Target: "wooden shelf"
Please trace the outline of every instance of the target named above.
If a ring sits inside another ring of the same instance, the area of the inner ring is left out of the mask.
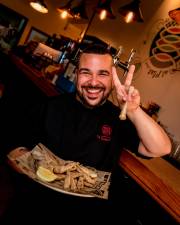
[[[35,69],[31,66],[24,63],[22,59],[16,56],[11,54],[10,56],[11,60],[16,66],[19,70],[23,72],[23,74],[37,86],[45,95],[50,96],[56,96],[60,94],[55,88],[52,83],[51,83],[43,76],[41,72]]]

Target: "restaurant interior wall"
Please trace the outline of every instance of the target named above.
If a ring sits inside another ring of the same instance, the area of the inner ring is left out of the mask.
[[[111,45],[117,49],[122,44],[126,52],[125,57],[129,54],[129,52],[133,47],[137,46],[137,42],[141,34],[144,30],[148,22],[163,0],[155,0],[151,1],[145,0],[141,1],[141,8],[143,13],[144,19],[144,23],[137,23],[137,22],[126,24],[123,18],[118,12],[119,7],[128,3],[128,0],[112,0],[112,8],[115,15],[117,19],[110,19],[100,20],[97,13],[95,16],[88,30],[88,34],[95,36],[101,39],[105,42]],[[62,6],[68,1],[66,0],[52,0],[54,1],[48,0],[45,1],[49,11],[45,14],[40,13],[31,8],[28,0],[23,1],[19,0],[15,0],[11,1],[7,0],[1,0],[2,4],[4,4],[29,18],[29,22],[27,26],[20,42],[24,43],[23,42],[31,26],[37,27],[39,29],[50,34],[56,33],[71,37],[76,40],[87,26],[88,20],[84,23],[74,22],[67,25],[66,20],[61,19],[57,11],[57,7]],[[97,4],[98,0],[86,0],[86,8],[87,14],[90,20],[93,11]],[[64,31],[64,26],[66,28]]]
[[[142,35],[139,39],[139,44],[137,47],[138,51],[136,55],[136,60],[139,65],[139,69],[135,75],[134,84],[140,91],[142,98],[142,102],[145,103],[152,101],[157,103],[161,108],[158,114],[159,115],[158,119],[165,127],[174,140],[180,142],[180,118],[179,120],[180,110],[180,64],[180,44],[180,18],[179,23],[173,20],[169,15],[169,11],[179,8],[179,0],[164,0],[161,5],[147,25]],[[167,57],[166,62],[164,59],[164,64],[157,60],[156,64],[152,64],[153,60],[159,56],[155,53],[159,53],[161,48],[162,57]],[[170,33],[170,29],[174,29],[178,33]],[[170,62],[174,64],[168,67],[166,63]],[[163,47],[165,48],[164,53],[163,51]],[[179,19],[180,17],[180,10],[179,12]],[[152,55],[153,50],[155,54]]]
[[[51,3],[53,1],[47,1],[49,10],[48,14],[43,14],[36,11],[31,7],[30,8],[29,1],[27,0],[23,1],[19,0],[15,0],[11,1],[7,0],[1,0],[1,3],[8,7],[25,16],[29,19],[26,27],[21,38],[19,43],[22,44],[24,43],[29,32],[32,26],[50,35],[54,33],[72,38],[74,41],[78,38],[81,31],[79,28],[71,24],[68,27],[68,29],[64,29],[65,25],[66,27],[67,20],[65,20],[61,19],[59,14]]]

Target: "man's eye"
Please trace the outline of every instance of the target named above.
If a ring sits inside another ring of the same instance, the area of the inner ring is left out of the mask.
[[[109,74],[107,73],[100,73],[99,76],[109,76]]]
[[[89,75],[91,74],[87,71],[82,71],[78,74],[85,75]]]

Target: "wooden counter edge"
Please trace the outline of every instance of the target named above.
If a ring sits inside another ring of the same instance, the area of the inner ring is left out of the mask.
[[[11,60],[16,66],[20,71],[22,71],[25,76],[30,80],[46,95],[50,97],[52,96],[56,96],[60,94],[50,82],[44,77],[40,71],[38,71],[31,66],[24,63],[22,59],[12,54],[9,55],[9,56]]]
[[[133,154],[127,150],[123,150],[120,157],[119,162],[119,164],[129,176],[133,178],[147,193],[151,196],[178,222],[180,222],[180,196],[178,192],[173,188],[164,182],[163,178],[162,178],[158,176],[149,169],[149,167],[146,167],[146,163],[144,159],[144,161],[138,160],[138,157]]]

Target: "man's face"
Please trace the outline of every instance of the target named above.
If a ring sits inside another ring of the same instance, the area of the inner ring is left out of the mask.
[[[77,75],[76,73],[77,78],[76,82],[77,91],[77,95],[78,99],[84,103],[87,107],[94,107],[102,104],[108,97],[111,92],[112,88],[112,58],[111,56],[107,54],[103,55],[88,53],[83,53],[80,58],[79,67],[77,70]]]

